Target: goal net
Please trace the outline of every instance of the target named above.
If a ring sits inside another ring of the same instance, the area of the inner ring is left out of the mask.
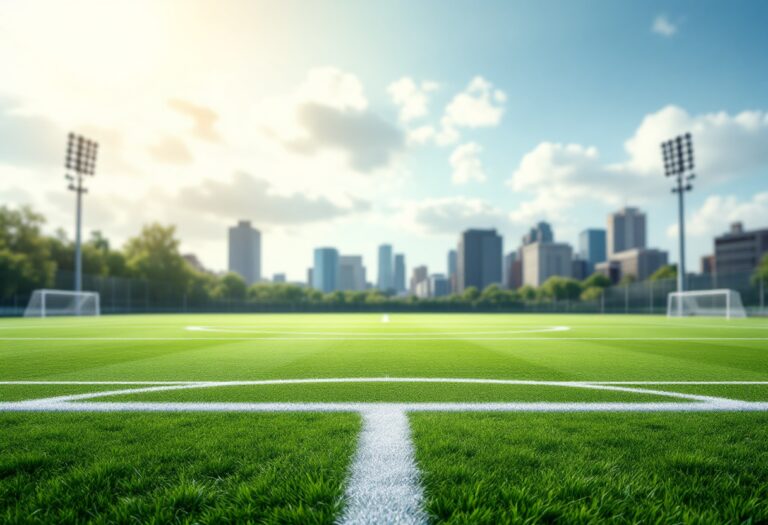
[[[739,292],[728,289],[674,292],[668,294],[667,317],[703,316],[733,318],[742,318],[747,316]]]
[[[34,291],[24,312],[25,317],[72,316],[100,316],[100,307],[99,294],[95,292],[79,292],[60,290],[42,289]]]

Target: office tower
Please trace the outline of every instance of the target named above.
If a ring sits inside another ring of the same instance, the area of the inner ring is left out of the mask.
[[[363,262],[362,256],[346,255],[339,256],[339,273],[337,289],[348,291],[361,291],[366,289],[366,271]]]
[[[451,294],[450,280],[444,274],[433,274],[428,278],[429,288],[429,296],[435,298],[446,296]]]
[[[657,249],[649,248],[635,248],[616,253],[611,256],[607,264],[601,263],[595,267],[600,269],[601,273],[611,277],[610,270],[615,271],[618,267],[618,279],[631,275],[639,281],[645,280],[657,270],[668,263],[668,253]]]
[[[508,289],[514,290],[522,285],[522,267],[520,255],[517,250],[508,253],[504,256],[503,273],[503,286]]]
[[[378,276],[377,285],[379,290],[384,291],[389,291],[394,289],[393,260],[393,255],[392,246],[388,244],[383,244],[379,246],[378,253]]]
[[[473,286],[481,290],[492,284],[502,284],[502,239],[495,229],[488,230],[470,229],[463,232],[460,236],[457,253],[457,292],[462,293],[466,288]]]
[[[523,247],[523,284],[537,287],[544,283],[551,276],[571,277],[573,252],[571,246],[565,243],[543,242],[534,242]]]
[[[572,259],[571,270],[571,277],[578,280],[583,280],[591,275],[590,266],[587,260],[581,258],[576,256]]]
[[[405,258],[404,254],[396,254],[394,258],[394,290],[398,293],[402,293],[406,291],[406,277]]]
[[[579,255],[581,259],[587,262],[587,272],[591,274],[594,270],[595,265],[607,259],[606,242],[606,230],[600,229],[586,229],[579,234]]]
[[[741,222],[736,222],[731,225],[729,232],[715,238],[715,254],[714,269],[717,276],[739,273],[752,273],[758,265],[763,256],[768,252],[768,228],[750,231],[745,231]]]
[[[447,258],[447,276],[449,280],[451,288],[452,293],[457,290],[457,251],[452,249],[448,251]]]
[[[413,269],[409,290],[412,295],[417,295],[417,289],[421,285],[423,289],[424,284],[420,284],[428,280],[428,270],[427,266],[421,265],[423,266],[418,266]],[[429,295],[428,294],[423,296],[426,297]]]
[[[284,273],[275,273],[273,276],[272,282],[275,283],[285,283],[286,281],[286,274]]]
[[[635,248],[646,248],[646,215],[637,208],[626,207],[609,215],[607,223],[607,257],[609,258],[616,253]]]
[[[311,268],[311,267],[307,269],[307,276],[306,281],[307,287],[312,288],[314,287],[313,268]]]
[[[313,288],[324,293],[332,292],[336,290],[339,270],[339,256],[338,252],[335,248],[326,247],[322,248],[316,248],[314,251],[314,265],[312,274],[313,280]]]
[[[261,235],[259,231],[251,227],[250,221],[239,221],[237,226],[229,228],[228,242],[229,246],[229,260],[228,267],[229,271],[237,273],[242,277],[248,285],[258,282],[261,278]]]
[[[549,223],[541,221],[528,232],[522,239],[522,245],[527,245],[536,242],[554,242],[554,237],[552,229]]]

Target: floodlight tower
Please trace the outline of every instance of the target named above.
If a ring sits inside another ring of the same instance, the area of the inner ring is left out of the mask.
[[[679,242],[679,265],[677,273],[677,292],[685,292],[685,234],[684,211],[684,193],[693,189],[691,182],[695,177],[693,170],[694,166],[692,140],[691,133],[686,133],[661,144],[666,177],[675,176],[676,180],[672,192],[678,194],[678,208],[679,216],[678,220]]]
[[[98,144],[80,135],[69,133],[65,167],[67,171],[65,177],[69,182],[68,189],[76,193],[76,221],[75,254],[75,292],[82,292],[82,261],[81,238],[82,195],[88,191],[83,184],[83,177],[87,175],[91,176],[95,175],[95,166],[98,148]]]

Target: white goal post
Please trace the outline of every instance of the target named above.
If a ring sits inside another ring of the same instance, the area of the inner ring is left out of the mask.
[[[24,317],[74,316],[100,316],[100,298],[98,292],[79,292],[49,289],[34,290],[24,313]]]
[[[739,292],[731,289],[715,289],[713,290],[705,290],[678,292],[672,292],[668,294],[667,311],[667,317],[703,316],[733,318],[743,318],[747,316]]]

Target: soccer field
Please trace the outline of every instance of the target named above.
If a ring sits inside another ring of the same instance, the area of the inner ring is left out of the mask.
[[[768,510],[768,320],[672,319],[651,316],[355,314],[277,315],[171,315],[0,320],[0,522],[214,522],[241,521],[285,523],[459,523],[586,522],[612,519],[621,522],[765,522]]]

